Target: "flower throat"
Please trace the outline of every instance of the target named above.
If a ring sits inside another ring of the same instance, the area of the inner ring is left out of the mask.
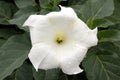
[[[55,38],[55,42],[58,44],[63,44],[64,42],[64,38],[63,34],[57,34]]]

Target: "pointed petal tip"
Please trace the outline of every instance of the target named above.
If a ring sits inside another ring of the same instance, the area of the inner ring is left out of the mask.
[[[95,27],[92,31],[96,34],[97,34],[98,30],[97,26],[96,29]]]
[[[73,75],[78,74],[84,71],[81,69],[78,70],[76,70],[73,74]],[[71,75],[71,74],[70,73],[70,75]]]
[[[23,27],[25,27],[32,26],[30,25],[34,22],[37,15],[38,14],[33,14],[29,16],[23,24],[22,28]]]
[[[61,7],[63,6],[59,5],[60,8],[63,8]]]
[[[63,70],[63,72],[69,75],[75,75],[80,73],[84,71],[79,67],[73,69],[72,70],[66,71]]]
[[[69,10],[73,12],[74,12],[73,8],[69,7],[67,7],[59,5],[59,6],[61,9],[61,11],[66,10],[64,11]]]
[[[30,55],[28,54],[29,59],[37,72],[38,72],[38,66],[34,64],[33,63],[31,59],[30,60]]]
[[[25,23],[21,26],[23,27],[27,27]]]
[[[96,28],[92,30],[95,37],[94,40],[94,45],[92,46],[96,46],[98,43],[98,37],[97,36],[98,30],[97,26]]]
[[[65,7],[60,5],[58,6],[62,9],[61,10],[65,8]]]
[[[70,8],[71,7],[67,7],[60,5],[59,6],[61,9],[62,10],[66,8]]]
[[[31,16],[32,16],[34,15],[30,15],[26,20],[23,25],[22,27],[27,27],[28,26],[30,19],[31,21]]]
[[[38,68],[35,68],[36,72],[38,72]]]

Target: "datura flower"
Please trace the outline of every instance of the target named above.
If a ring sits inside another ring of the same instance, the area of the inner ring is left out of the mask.
[[[61,68],[63,72],[69,75],[76,74],[77,74],[83,71],[79,66],[81,61],[83,60],[86,54],[88,49],[92,46],[98,45],[97,44],[98,41],[97,36],[97,28],[93,29],[94,30],[89,29],[87,25],[80,19],[77,16],[75,12],[72,8],[68,7],[64,7],[60,6],[61,10],[58,12],[51,12],[45,15],[40,15],[34,14],[36,15],[31,15],[25,22],[23,26],[29,26],[31,39],[32,45],[32,47],[30,51],[28,56],[34,67],[35,67],[36,71],[39,69],[43,69],[46,70],[56,68]]]

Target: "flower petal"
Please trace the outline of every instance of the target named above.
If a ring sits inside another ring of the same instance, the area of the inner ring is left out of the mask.
[[[45,24],[46,25],[47,20],[45,16],[44,15],[40,15],[34,14],[35,15],[30,15],[28,19],[27,19],[23,25],[24,26],[34,27],[38,29],[41,24],[44,25]]]
[[[77,23],[75,23],[73,28],[69,37],[74,41],[78,42],[79,44],[85,46],[85,47],[89,47],[97,45],[98,40],[97,37],[97,28],[93,29],[94,30],[89,29],[87,25],[82,21],[79,19],[79,20],[75,22]]]
[[[32,45],[37,43],[44,42],[51,42],[49,41],[53,40],[53,38],[55,35],[55,31],[54,30],[49,23],[49,22],[46,18],[45,16],[39,15],[31,15],[24,24],[24,26],[29,26],[30,32],[31,37]]]
[[[40,69],[47,69],[56,68],[58,65],[58,63],[55,57],[53,49],[49,48],[51,47],[46,44],[37,44],[33,46],[28,56],[29,56],[29,58],[36,70],[37,72],[38,68],[42,67],[40,66],[44,66],[44,67]],[[49,55],[53,57],[52,58],[50,57],[49,59]],[[47,63],[45,62],[47,59],[48,62]]]
[[[47,28],[48,27],[44,27],[44,29],[42,26],[40,30],[34,28],[30,28],[30,32],[32,44],[33,45],[37,43],[47,43],[47,44],[55,42],[54,41],[55,31],[52,30]]]
[[[64,49],[62,49],[63,51],[61,54],[61,67],[63,72],[70,75],[75,74],[77,74],[83,71],[80,67],[79,69],[79,65],[81,61],[82,61],[85,56],[88,49],[73,42],[73,44],[72,45],[68,45],[62,48]]]
[[[56,30],[65,32],[63,31],[65,31],[69,29],[74,23],[77,19],[78,19],[76,14],[72,8],[69,7],[65,8],[67,7],[62,7],[61,5],[61,11],[57,12],[51,12],[45,16],[49,19],[49,20],[52,26],[53,25],[55,29]]]

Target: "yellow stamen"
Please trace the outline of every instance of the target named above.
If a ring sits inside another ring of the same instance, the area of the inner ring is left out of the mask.
[[[64,35],[59,33],[58,32],[55,38],[55,42],[58,44],[63,44],[64,42]]]

